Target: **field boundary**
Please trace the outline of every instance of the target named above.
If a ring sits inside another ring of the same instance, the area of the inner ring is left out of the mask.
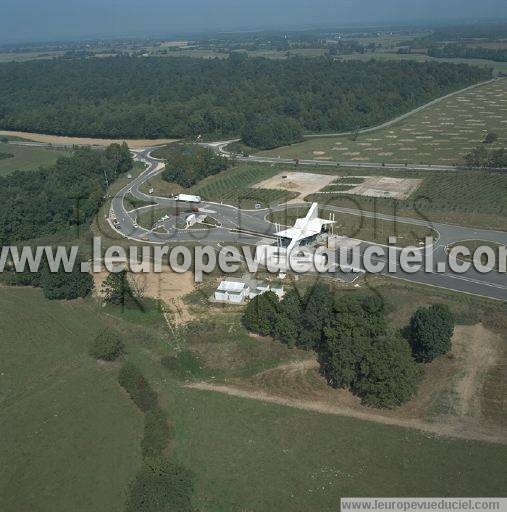
[[[418,420],[401,419],[366,413],[349,408],[311,400],[301,400],[289,398],[285,398],[260,391],[250,391],[233,386],[215,384],[204,382],[185,384],[185,388],[205,391],[216,392],[230,396],[255,400],[323,414],[327,414],[353,418],[365,421],[369,421],[386,425],[413,429],[425,432],[438,437],[446,437],[489,442],[499,444],[507,444],[506,437],[470,432],[461,432],[454,428],[440,424],[436,425]]]

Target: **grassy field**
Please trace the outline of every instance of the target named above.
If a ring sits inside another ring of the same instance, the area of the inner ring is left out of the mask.
[[[38,147],[22,146],[0,143],[0,154],[13,155],[6,158],[0,158],[0,176],[9,174],[17,170],[25,171],[28,170],[36,170],[41,166],[48,166],[54,164],[59,157],[69,154],[68,150],[44,148]]]
[[[348,136],[313,138],[298,144],[259,153],[260,155],[308,159],[367,162],[384,162],[436,164],[454,165],[463,163],[463,157],[483,141],[487,132],[498,133],[499,139],[488,147],[493,149],[507,146],[507,78],[496,81],[449,98],[433,106],[423,110],[392,126],[356,136]]]
[[[2,441],[0,445],[0,510],[7,512],[30,510],[41,512],[107,510],[113,512],[123,510],[125,487],[140,463],[139,439],[142,434],[142,417],[116,384],[116,366],[100,366],[86,353],[95,335],[107,322],[107,317],[98,315],[95,306],[81,302],[51,302],[43,299],[40,290],[0,288],[0,315],[2,326],[0,346],[0,426]]]
[[[420,241],[424,241],[425,236],[436,236],[433,230],[420,226],[393,221],[386,221],[379,219],[354,215],[340,214],[336,213],[335,216],[336,223],[334,229],[335,233],[352,238],[387,245],[390,236],[397,236],[397,246],[418,246]],[[306,207],[292,207],[282,211],[270,213],[268,218],[270,221],[280,223],[285,226],[293,226],[297,218],[305,216],[308,210]],[[321,210],[321,218],[328,218],[328,212]]]
[[[195,472],[196,491],[193,504],[200,510],[230,512],[239,510],[320,511],[336,510],[340,496],[359,495],[475,496],[502,495],[507,446],[437,438],[416,431],[382,425],[184,388],[159,361],[175,348],[160,319],[144,321],[137,315],[99,309],[89,302],[47,302],[37,290],[0,288],[0,317],[3,327],[0,354],[2,361],[0,415],[1,432],[0,509],[10,512],[23,510],[52,511],[122,511],[125,487],[140,463],[139,443],[142,432],[142,418],[116,384],[117,365],[98,365],[85,354],[91,340],[103,325],[115,325],[127,343],[127,358],[139,366],[159,393],[162,406],[168,411],[175,434],[174,457]],[[237,323],[238,310],[216,308],[199,330],[194,328],[186,341],[208,366],[207,376],[247,375],[299,356],[278,343],[249,337]],[[396,293],[399,309],[408,307],[401,293]],[[465,303],[476,300],[465,296]]]
[[[507,447],[436,438],[418,432],[305,411],[195,390],[182,390],[177,397],[176,456],[187,464],[197,475],[196,506],[209,511],[320,511],[337,511],[341,496],[465,496],[502,495],[505,466],[502,460],[507,454]]]

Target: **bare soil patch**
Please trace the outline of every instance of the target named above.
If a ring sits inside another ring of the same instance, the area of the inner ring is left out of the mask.
[[[419,179],[412,179],[370,176],[366,178],[364,182],[351,189],[347,190],[347,194],[352,194],[370,197],[381,197],[401,199],[407,199],[421,184],[423,180]]]
[[[59,136],[17,131],[4,131],[0,130],[0,136],[8,136],[17,137],[37,142],[59,145],[73,145],[96,146],[107,146],[113,143],[119,143],[126,142],[130,149],[136,149],[153,146],[168,144],[176,141],[176,139],[108,139],[96,138]]]
[[[301,197],[317,192],[335,180],[338,176],[299,172],[282,172],[272,177],[255,184],[252,188],[269,189],[274,189],[285,190],[300,193],[297,197],[288,202],[299,202]]]
[[[167,268],[163,268],[161,273],[149,272],[151,273],[144,273],[130,274],[129,279],[134,288],[140,291],[142,296],[163,301],[172,323],[177,325],[192,320],[193,318],[187,306],[181,299],[195,288],[194,275],[190,272],[179,274]],[[105,270],[101,272],[93,274],[96,296],[101,296],[101,287],[109,272]]]

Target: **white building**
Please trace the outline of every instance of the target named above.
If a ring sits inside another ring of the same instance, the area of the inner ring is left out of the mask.
[[[249,297],[250,291],[250,287],[244,282],[237,280],[223,280],[220,284],[214,294],[214,300],[222,302],[228,302],[236,304],[241,304]]]
[[[252,280],[251,281],[236,279],[229,279],[222,281],[214,293],[214,300],[218,302],[226,302],[234,304],[241,304],[248,300],[250,300],[263,293],[271,291],[277,295],[278,299],[281,299],[285,294],[283,286],[279,285],[271,285],[268,283],[262,281]]]

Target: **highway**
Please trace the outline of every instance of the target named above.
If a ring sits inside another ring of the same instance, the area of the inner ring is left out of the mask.
[[[266,243],[274,238],[275,226],[265,218],[270,212],[284,210],[288,206],[281,204],[269,209],[249,210],[241,210],[232,205],[221,204],[212,202],[201,202],[199,207],[214,212],[211,216],[219,222],[219,227],[207,229],[178,229],[171,218],[160,224],[166,229],[165,233],[157,232],[138,226],[135,220],[139,209],[127,212],[124,201],[126,195],[131,194],[138,199],[155,203],[154,207],[183,205],[170,198],[150,195],[140,191],[142,185],[151,178],[162,172],[164,165],[161,161],[151,156],[152,147],[140,151],[135,151],[136,159],[146,164],[146,170],[120,190],[112,200],[111,209],[118,220],[116,230],[123,236],[134,241],[155,244],[163,244],[187,242],[215,245],[220,243],[249,244],[256,244],[262,240]],[[437,232],[438,238],[433,245],[425,249],[421,249],[426,257],[433,256],[435,266],[444,264],[445,272],[428,272],[407,273],[397,266],[394,272],[387,273],[387,268],[384,272],[388,276],[413,282],[481,296],[499,300],[507,301],[507,280],[505,275],[497,272],[481,273],[472,268],[464,274],[455,274],[447,268],[448,259],[447,252],[449,247],[463,240],[482,240],[495,242],[507,246],[507,232],[471,228],[432,222],[422,219],[395,217],[347,208],[326,206],[325,211],[371,217],[375,215],[380,219],[430,227]],[[360,246],[362,253],[373,244],[361,241]],[[377,257],[376,261],[385,261],[385,258]]]

